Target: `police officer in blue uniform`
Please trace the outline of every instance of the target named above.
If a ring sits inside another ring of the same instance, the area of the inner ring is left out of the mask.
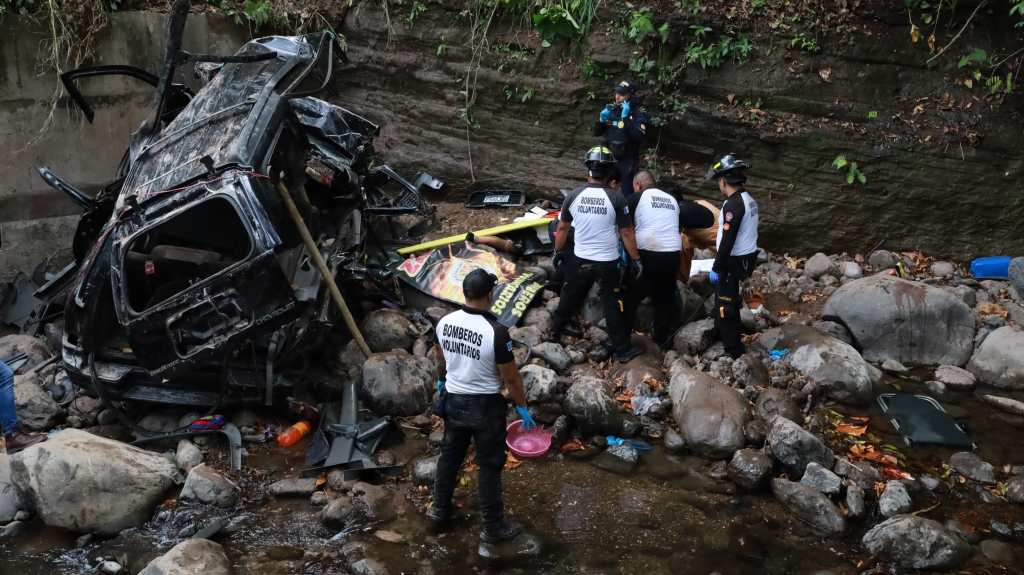
[[[619,192],[626,198],[633,193],[633,179],[640,166],[640,153],[646,142],[646,133],[649,120],[646,114],[634,101],[635,87],[627,81],[621,81],[614,90],[614,103],[608,103],[600,113],[594,129],[595,136],[602,137],[603,145],[610,149],[615,158],[620,180]]]
[[[715,179],[720,190],[726,198],[721,211],[717,241],[717,254],[709,279],[715,286],[715,318],[719,335],[727,353],[734,359],[740,357],[746,351],[741,339],[740,310],[742,306],[740,283],[751,274],[756,264],[759,217],[757,202],[745,188],[746,177],[745,171],[750,167],[748,163],[729,153],[711,167],[708,173],[709,179]]]
[[[427,515],[436,525],[443,526],[452,518],[454,494],[458,473],[472,441],[476,446],[480,507],[484,525],[480,537],[485,543],[496,543],[513,539],[522,532],[522,526],[504,517],[501,476],[506,459],[506,401],[500,393],[503,382],[526,429],[536,426],[527,408],[523,383],[515,363],[508,331],[488,312],[497,278],[484,269],[475,269],[464,277],[463,290],[466,306],[442,318],[434,329],[439,343],[435,348],[439,370],[437,387],[441,398],[445,429],[433,492],[434,502]]]

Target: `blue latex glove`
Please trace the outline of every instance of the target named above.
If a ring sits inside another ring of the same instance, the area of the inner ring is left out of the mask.
[[[639,279],[642,275],[644,270],[643,265],[641,260],[637,259],[638,260],[631,260],[631,264],[634,270],[634,279]]]
[[[442,378],[438,378],[436,382],[436,387],[438,395],[439,394],[443,392],[445,388],[446,380],[447,379]]]
[[[631,101],[627,100],[622,103],[621,118],[623,121],[629,118],[631,111],[630,102]]]
[[[515,409],[516,412],[520,417],[523,423],[522,427],[526,430],[531,430],[536,428],[536,424],[529,412],[527,407],[523,406],[517,406]]]
[[[608,122],[611,118],[611,115],[614,108],[613,104],[607,104],[604,109],[600,112],[599,118],[602,123]]]
[[[717,284],[719,280],[719,274],[716,272],[712,270],[709,274],[709,279],[712,284]]]

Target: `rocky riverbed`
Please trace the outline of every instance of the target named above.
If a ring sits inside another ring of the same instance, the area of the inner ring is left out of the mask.
[[[63,396],[64,380],[46,341],[17,335],[0,338],[0,357],[24,350],[31,358],[16,379],[17,402],[25,427],[50,433],[49,440],[12,457],[0,470],[0,571],[30,573],[475,573],[876,573],[957,570],[988,573],[1013,572],[1024,536],[1024,464],[1017,448],[1024,425],[1024,301],[1015,281],[977,281],[954,263],[932,261],[923,254],[877,251],[865,257],[817,254],[807,260],[766,254],[747,287],[748,355],[734,361],[724,355],[706,313],[709,286],[699,277],[680,292],[689,322],[663,353],[643,335],[654,311],[642,308],[635,342],[647,352],[624,366],[609,362],[596,296],[584,307],[584,338],[550,341],[550,314],[558,295],[548,290],[512,335],[518,342],[531,411],[556,434],[553,452],[541,460],[508,461],[505,482],[508,511],[527,525],[531,534],[503,547],[478,547],[473,465],[468,463],[457,496],[463,516],[451,533],[433,533],[424,519],[442,423],[427,413],[432,383],[431,339],[404,310],[373,310],[363,321],[375,354],[364,361],[350,345],[331,354],[316,377],[359,378],[366,405],[399,421],[376,458],[404,468],[401,477],[347,480],[338,472],[302,477],[305,442],[286,449],[264,440],[293,421],[284,412],[232,409],[224,413],[247,438],[243,471],[232,474],[222,438],[201,438],[141,449],[126,445],[131,435],[100,402],[84,395]],[[874,401],[879,393],[912,393],[932,396],[966,429],[977,449],[906,445]],[[183,409],[135,409],[130,412],[146,429],[173,429],[196,416]],[[435,321],[447,309],[435,306],[422,311]],[[520,262],[544,270],[550,261],[539,258]]]

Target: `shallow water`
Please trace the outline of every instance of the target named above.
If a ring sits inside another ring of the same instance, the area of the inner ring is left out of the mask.
[[[456,494],[466,515],[449,534],[431,535],[421,513],[429,494],[406,483],[394,483],[399,518],[385,525],[366,525],[342,538],[319,523],[316,510],[306,500],[261,498],[263,485],[279,478],[296,475],[303,465],[301,449],[284,450],[274,446],[252,446],[241,481],[248,498],[240,510],[229,513],[183,506],[172,509],[162,521],[124,532],[113,540],[74,547],[76,536],[35,522],[25,536],[0,542],[0,574],[74,574],[87,572],[98,556],[120,558],[133,573],[181,539],[182,533],[225,515],[237,524],[219,536],[238,574],[342,573],[338,556],[345,541],[365,542],[369,555],[383,562],[392,573],[610,573],[678,574],[813,573],[826,568],[836,575],[859,572],[858,561],[869,559],[858,545],[864,529],[879,518],[854,523],[847,537],[833,541],[819,538],[765,493],[749,494],[711,476],[708,461],[695,457],[669,455],[656,446],[632,472],[605,470],[601,459],[556,455],[525,462],[505,475],[507,511],[542,539],[543,551],[538,557],[491,563],[477,557],[478,524],[472,480]],[[943,401],[950,411],[966,422],[983,458],[997,466],[1024,463],[1019,447],[1024,418],[1002,415],[969,394],[947,394]],[[936,519],[956,518],[986,536],[993,518],[1011,526],[1024,521],[1020,505],[971,503],[955,490],[939,495],[915,493],[915,510],[935,506],[924,515]],[[875,405],[858,409],[838,408],[842,413],[871,415],[870,430],[887,442],[899,445],[907,455],[909,472],[938,474],[953,450],[933,447],[906,448]],[[424,439],[413,435],[389,449],[401,463],[425,451]],[[404,541],[390,544],[373,536],[376,528],[400,533]],[[907,392],[923,392],[922,383],[889,379]],[[1010,572],[976,561],[970,565],[989,573]],[[224,455],[213,445],[214,460]],[[895,391],[887,385],[879,391]]]

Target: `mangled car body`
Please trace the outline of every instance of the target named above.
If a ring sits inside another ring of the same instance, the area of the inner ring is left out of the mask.
[[[273,367],[309,349],[334,322],[325,284],[315,269],[278,194],[277,183],[286,184],[339,282],[387,281],[386,251],[372,253],[373,219],[424,211],[425,207],[417,187],[386,166],[375,165],[372,139],[379,129],[365,118],[311,96],[327,87],[341,54],[333,35],[327,32],[295,37],[269,37],[248,42],[232,57],[191,57],[217,64],[214,76],[193,95],[184,86],[170,83],[176,63],[169,65],[159,82],[155,117],[134,135],[114,182],[93,199],[82,198],[86,210],[75,238],[76,263],[67,269],[63,365],[75,382],[105,397],[206,405],[239,400],[270,402],[281,381]],[[92,69],[70,73],[65,84],[95,74]],[[440,185],[431,176],[421,174],[417,184]],[[169,48],[169,60],[181,54],[192,56]],[[175,24],[172,20],[169,44],[173,46]]]

